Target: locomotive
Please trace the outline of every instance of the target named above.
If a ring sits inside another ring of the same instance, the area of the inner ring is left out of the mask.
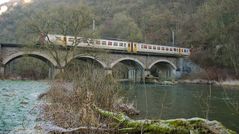
[[[128,52],[129,53],[146,53],[163,54],[168,55],[185,56],[189,56],[190,54],[190,49],[188,48],[176,47],[172,46],[168,46],[151,44],[141,43],[134,42],[120,41],[116,40],[98,39],[94,39],[79,37],[68,36],[53,34],[48,34],[44,37],[44,41],[50,41],[54,43],[55,44],[65,46],[73,46],[77,45],[77,47],[88,47],[95,48],[112,50]]]

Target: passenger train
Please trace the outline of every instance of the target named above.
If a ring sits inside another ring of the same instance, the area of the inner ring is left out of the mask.
[[[123,51],[131,53],[145,53],[164,54],[168,55],[185,56],[189,56],[190,54],[190,49],[186,48],[177,47],[169,46],[158,45],[141,43],[134,42],[120,41],[115,40],[97,39],[88,39],[81,37],[77,37],[75,40],[75,37],[71,36],[67,36],[52,34],[48,34],[45,38],[44,40],[46,41],[50,41],[63,46],[71,46],[76,44],[79,47],[86,47],[99,48],[103,49],[114,50]]]

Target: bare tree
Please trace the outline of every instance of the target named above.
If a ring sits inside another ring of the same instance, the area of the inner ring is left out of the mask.
[[[84,37],[86,38],[95,36],[93,32],[90,28],[93,16],[90,9],[86,6],[82,5],[81,7],[61,7],[50,9],[47,11],[41,11],[31,16],[30,15],[30,19],[26,20],[24,26],[25,32],[22,36],[23,42],[27,42],[31,44],[40,44],[40,48],[42,48],[47,51],[56,62],[61,74],[64,72],[65,65],[69,62],[69,59],[74,56],[76,52],[80,53],[77,45],[83,40],[79,40],[78,37]],[[49,38],[48,34],[56,34],[64,36],[69,35],[74,37],[74,41],[70,44],[66,45],[66,38],[60,41],[64,43],[63,44],[53,41]],[[64,61],[64,65],[62,65],[62,61]],[[41,35],[40,40],[38,39]]]

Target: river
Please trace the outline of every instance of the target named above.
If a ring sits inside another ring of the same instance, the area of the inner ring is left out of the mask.
[[[125,94],[129,101],[133,101],[138,109],[140,110],[140,115],[133,118],[142,119],[146,118],[153,119],[160,119],[185,118],[198,117],[207,118],[210,120],[217,120],[223,123],[227,127],[235,131],[239,132],[239,114],[235,112],[230,104],[235,102],[235,105],[239,103],[239,90],[234,89],[230,90],[229,89],[225,90],[220,87],[212,86],[210,91],[209,85],[195,85],[185,84],[187,85],[180,84],[172,86],[163,86],[152,84],[124,84]],[[0,133],[7,133],[14,129],[18,127],[34,127],[34,120],[36,119],[37,111],[33,108],[39,103],[37,100],[37,96],[41,93],[46,91],[49,85],[45,82],[25,81],[0,81]]]
[[[23,81],[22,81],[0,81],[0,134],[4,134],[9,132],[14,129],[19,128],[29,127],[32,128],[34,127],[34,122],[36,118],[37,112],[37,110],[33,108],[38,104],[37,98],[39,94],[47,90],[48,86],[46,82]]]

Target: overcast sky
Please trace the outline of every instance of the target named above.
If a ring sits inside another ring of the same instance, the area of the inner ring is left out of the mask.
[[[4,3],[10,0],[0,0],[0,4]]]

